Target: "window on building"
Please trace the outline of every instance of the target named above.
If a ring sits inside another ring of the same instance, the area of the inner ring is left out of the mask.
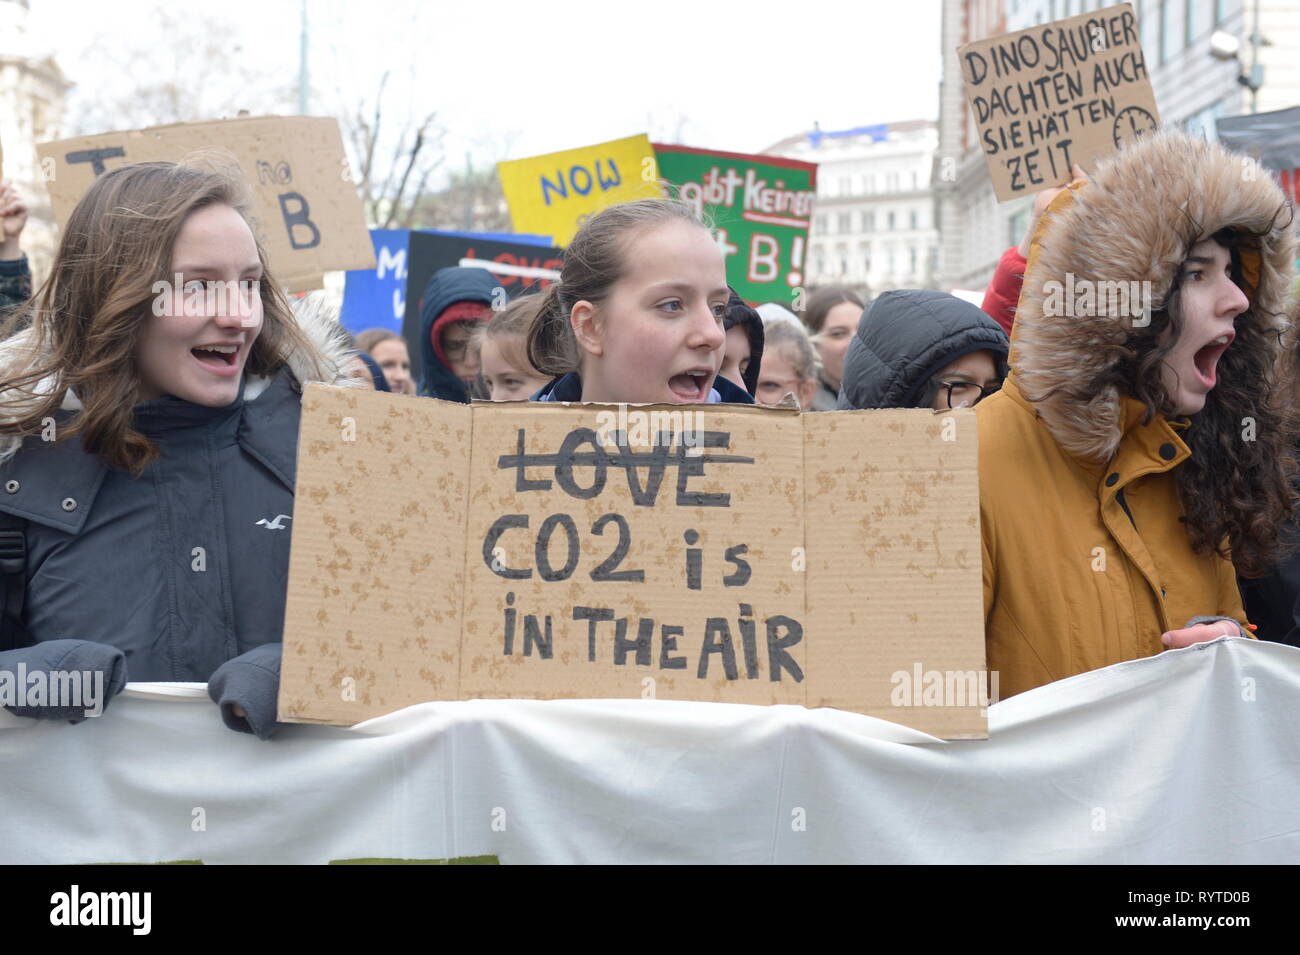
[[[820,214],[814,217],[813,232],[819,234],[824,234],[825,230],[825,218]]]
[[[851,177],[846,176],[840,178],[840,194],[846,196],[851,195]]]
[[[865,244],[860,246],[859,253],[860,259],[863,265],[863,275],[869,275],[871,271],[872,259],[870,245]]]
[[[913,170],[911,173],[911,186],[912,190],[917,190],[919,187],[919,179],[917,171]]]
[[[1213,20],[1216,27],[1222,25],[1226,13],[1224,0],[1213,0]]]
[[[1191,46],[1195,43],[1196,39],[1195,11],[1197,0],[1185,0],[1184,7],[1184,38],[1185,46]]]
[[[1009,245],[1019,245],[1027,226],[1033,208],[1027,204],[1023,209],[1011,216],[1008,220],[1008,231],[1007,238],[1004,244]]]
[[[870,210],[866,210],[861,213],[861,231],[868,234],[875,231],[874,211]]]
[[[1185,120],[1183,125],[1187,131],[1197,135],[1206,140],[1212,142],[1217,140],[1217,119],[1224,114],[1224,102],[1220,101],[1191,115]]]
[[[909,248],[909,273],[914,276],[917,272],[918,266],[918,251],[917,247],[913,246]]]
[[[911,210],[909,216],[910,229],[915,230],[918,228],[918,212],[915,210]]]
[[[852,232],[851,216],[851,212],[840,212],[838,230],[840,234],[848,234]]]
[[[1137,8],[1138,29],[1143,52],[1149,66],[1153,63],[1156,52],[1156,33],[1157,21],[1154,7],[1158,0],[1142,0]]]
[[[892,211],[888,211],[886,222],[886,227],[888,231],[893,231],[895,228],[895,213]]]

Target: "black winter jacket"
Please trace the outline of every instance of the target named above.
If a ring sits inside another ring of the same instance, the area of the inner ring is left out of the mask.
[[[841,410],[919,407],[930,378],[949,364],[974,351],[987,350],[996,354],[999,375],[1005,375],[1008,338],[1000,326],[974,305],[946,293],[930,290],[901,290],[882,293],[863,315],[845,356],[844,371],[837,408]]]
[[[57,668],[75,641],[79,660],[95,659],[117,684],[127,681],[214,682],[235,695],[218,702],[239,704],[250,714],[246,728],[223,706],[229,724],[267,736],[274,725],[274,695],[237,696],[240,692],[277,683],[292,525],[301,388],[294,366],[309,367],[292,360],[270,379],[245,379],[235,403],[214,409],[167,396],[135,406],[134,425],[155,443],[161,456],[138,477],[107,465],[83,448],[79,435],[51,443],[37,434],[0,448],[0,515],[24,528],[26,550],[22,646],[0,650],[0,670]],[[331,383],[347,383],[338,369],[347,358],[331,327],[318,320],[318,327],[305,329],[336,372]],[[69,395],[55,423],[72,418],[80,404]]]

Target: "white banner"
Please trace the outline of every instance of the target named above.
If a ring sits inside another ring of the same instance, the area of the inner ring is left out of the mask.
[[[943,742],[881,720],[831,710],[661,701],[477,701],[421,705],[353,727],[287,726],[269,743],[226,730],[201,686],[134,684],[99,717],[76,726],[0,715],[0,863],[152,862],[202,859],[205,863],[318,863],[357,858],[442,859],[490,855],[504,864],[551,862],[847,863],[1294,863],[1300,860],[1300,733],[1300,649],[1237,639],[1227,639],[1091,672],[991,706],[988,741]]]

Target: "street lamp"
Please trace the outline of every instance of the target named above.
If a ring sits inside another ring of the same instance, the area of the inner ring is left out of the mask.
[[[1215,31],[1210,40],[1210,55],[1216,59],[1223,61],[1237,60],[1239,67],[1238,82],[1251,91],[1251,113],[1257,112],[1257,96],[1264,79],[1264,69],[1258,61],[1260,47],[1272,45],[1271,41],[1259,34],[1259,2],[1256,0],[1254,7],[1255,19],[1255,30],[1246,38],[1252,47],[1251,62],[1248,72],[1241,58],[1241,39],[1233,34],[1222,31]]]

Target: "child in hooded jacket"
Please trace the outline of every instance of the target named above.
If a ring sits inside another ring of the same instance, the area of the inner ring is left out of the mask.
[[[505,295],[492,273],[482,268],[453,266],[439,269],[429,280],[420,301],[422,370],[420,395],[463,403],[469,403],[471,387],[478,377],[480,366],[474,344],[475,335],[492,316],[492,304]]]

